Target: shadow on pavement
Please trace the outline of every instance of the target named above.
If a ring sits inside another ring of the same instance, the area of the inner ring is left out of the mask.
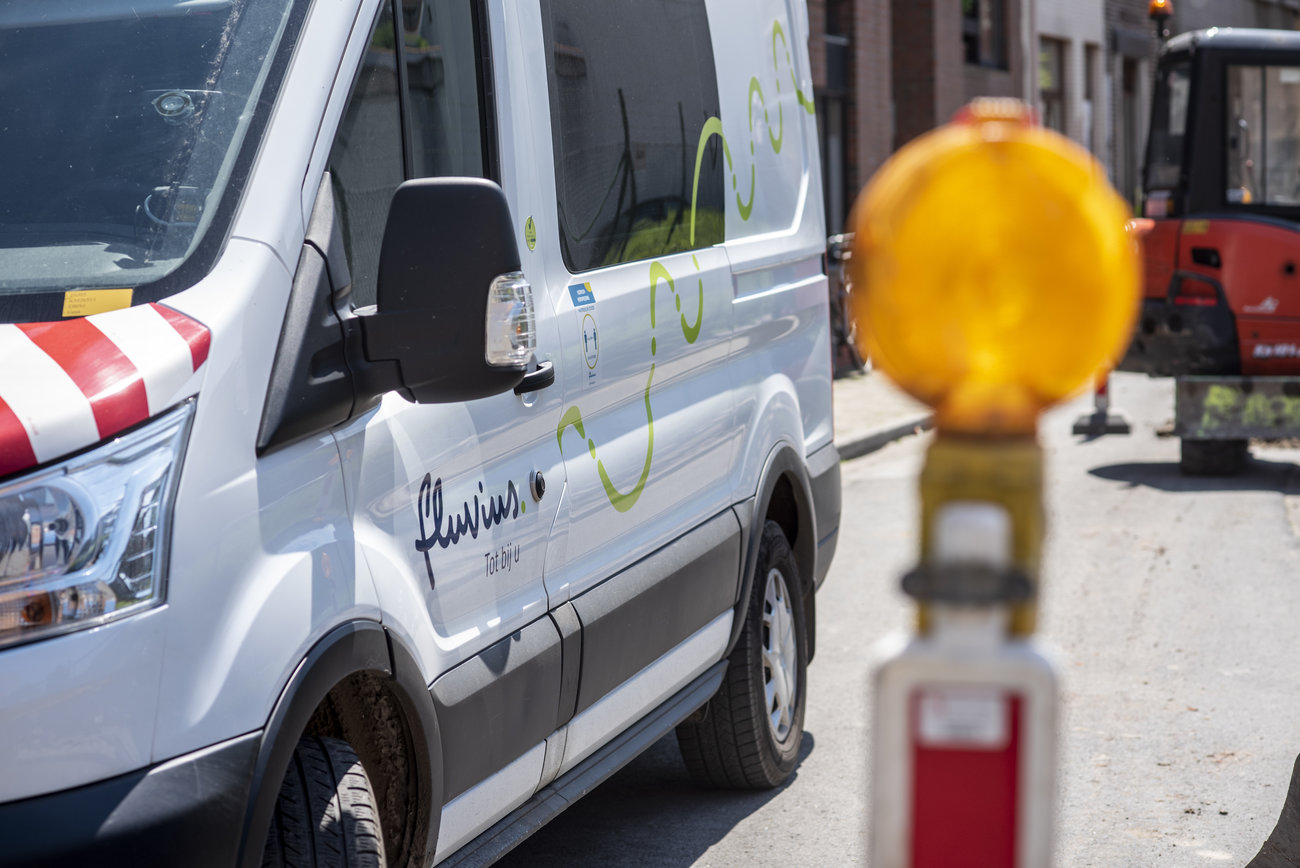
[[[1300,863],[1300,802],[1300,757],[1297,757],[1286,797],[1276,826],[1255,857],[1245,868],[1292,868]]]
[[[798,766],[785,786],[771,790],[725,790],[701,788],[692,781],[680,757],[675,737],[671,733],[496,863],[497,868],[545,868],[549,866],[655,866],[659,868],[684,868],[695,863],[715,844],[799,777]],[[800,747],[799,765],[811,754],[815,744],[813,735],[805,730]]]
[[[1156,462],[1116,464],[1094,467],[1087,472],[1101,479],[1126,483],[1131,487],[1143,486],[1171,492],[1264,491],[1286,494],[1300,494],[1300,466],[1290,461],[1274,461],[1256,457],[1252,455],[1237,475],[1223,477],[1183,475],[1177,462],[1162,463]]]

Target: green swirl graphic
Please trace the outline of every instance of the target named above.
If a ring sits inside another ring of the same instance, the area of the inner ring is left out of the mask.
[[[774,153],[779,154],[782,146],[784,133],[783,106],[778,102],[778,134],[773,136],[771,123],[762,89],[757,77],[753,77],[750,82],[748,105],[750,109],[749,114],[749,122],[751,145],[751,154],[753,150],[753,113],[752,109],[753,99],[756,93],[762,107],[764,122],[768,129],[768,134]],[[778,78],[777,85],[778,93],[780,88]]]
[[[644,392],[644,404],[646,412],[648,437],[645,459],[640,478],[628,493],[620,492],[612,482],[602,460],[597,457],[597,446],[594,440],[587,438],[580,409],[575,405],[568,408],[562,416],[557,431],[557,440],[563,453],[563,435],[567,427],[573,427],[579,437],[587,439],[588,450],[593,460],[597,460],[597,470],[606,495],[614,509],[620,512],[627,512],[634,506],[642,493],[648,480],[654,448],[654,427],[650,396],[655,367],[652,362]]]
[[[774,24],[773,37],[773,68],[778,71],[777,88],[780,92],[778,49],[777,42],[778,36],[784,48],[784,54],[792,85],[799,105],[805,109],[808,114],[814,114],[815,110],[814,99],[810,97],[805,97],[798,83],[785,34],[780,22],[776,20]]]
[[[681,326],[683,335],[688,344],[693,344],[698,337],[701,329],[704,300],[704,294],[702,278],[697,278],[698,292],[697,315],[694,324],[688,324],[685,315],[681,315]],[[698,258],[692,254],[692,261],[698,273],[699,269]],[[676,298],[676,305],[679,312],[681,308],[681,298],[678,294]]]
[[[721,119],[715,116],[707,119],[703,126],[698,145],[695,165],[689,225],[689,242],[694,247],[699,180],[706,148],[711,137],[717,135],[721,141],[728,170],[732,173],[733,187],[736,179],[730,148],[723,133]],[[652,274],[654,265],[659,264],[655,262],[652,266]],[[742,218],[748,220],[747,214]]]

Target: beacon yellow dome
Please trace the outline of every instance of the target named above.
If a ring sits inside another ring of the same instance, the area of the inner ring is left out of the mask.
[[[1029,108],[1013,100],[976,100],[952,123],[906,145],[877,173],[855,206],[852,309],[861,350],[905,390],[936,408],[936,424],[941,430],[975,433],[1031,433],[1040,410],[1063,399],[1117,360],[1130,336],[1140,291],[1137,246],[1125,231],[1128,209],[1106,180],[1104,169],[1090,154],[1062,136],[1034,125]]]

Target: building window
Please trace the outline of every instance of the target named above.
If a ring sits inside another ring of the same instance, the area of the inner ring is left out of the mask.
[[[1040,41],[1039,66],[1039,86],[1043,125],[1058,132],[1065,133],[1064,90],[1064,64],[1065,46],[1062,41],[1043,37]]]
[[[1096,80],[1100,73],[1099,68],[1100,47],[1094,44],[1087,44],[1085,48],[1085,55],[1083,91],[1083,132],[1082,143],[1090,150],[1097,150],[1096,133],[1096,120],[1099,110],[1096,95]]]
[[[963,22],[963,42],[966,64],[1003,69],[1008,69],[1005,0],[962,0]]]

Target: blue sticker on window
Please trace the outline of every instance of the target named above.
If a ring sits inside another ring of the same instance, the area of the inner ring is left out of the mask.
[[[589,283],[583,283],[567,286],[575,308],[580,309],[595,305],[596,301]]]

